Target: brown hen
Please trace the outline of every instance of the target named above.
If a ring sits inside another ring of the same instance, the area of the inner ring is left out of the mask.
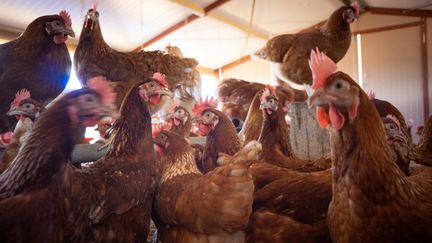
[[[251,160],[255,160],[260,150],[260,143],[252,142],[233,156],[224,155],[219,161],[222,165],[203,176],[195,164],[193,149],[184,138],[172,132],[162,130],[154,139],[162,154],[163,173],[155,197],[155,221],[158,226],[162,242],[245,242],[243,230],[247,225],[252,208],[253,194],[253,182],[248,170]]]
[[[294,34],[285,34],[274,37],[267,42],[266,46],[256,52],[255,55],[260,58],[276,63],[276,76],[280,79],[289,83],[291,87],[298,89],[303,89],[302,84],[312,84],[312,76],[308,64],[311,49],[318,47],[328,55],[333,61],[338,62],[344,57],[349,48],[351,41],[351,35],[350,25],[359,15],[359,4],[355,2],[349,6],[343,6],[333,12],[325,24],[319,29],[309,32]]]
[[[107,98],[108,91],[92,86],[98,90],[86,88],[71,92],[58,100],[44,112],[36,124],[27,141],[20,150],[15,160],[0,176],[0,236],[0,242],[62,242],[65,238],[65,229],[71,208],[77,205],[70,205],[70,199],[65,195],[70,189],[71,178],[69,175],[73,168],[68,161],[78,134],[84,126],[93,126],[101,116],[111,115],[114,110],[111,99]],[[94,195],[91,192],[88,196]]]
[[[346,74],[341,72],[336,72],[336,66],[333,61],[322,53],[313,53],[311,60],[311,68],[315,78],[313,86],[315,91],[310,101],[312,106],[317,106],[317,117],[321,126],[329,130],[331,141],[331,151],[333,174],[333,197],[328,210],[328,223],[333,242],[428,242],[432,240],[432,168],[425,167],[421,172],[409,177],[405,176],[392,159],[385,137],[385,132],[379,115],[366,94],[355,81]]]
[[[118,52],[107,45],[103,38],[99,21],[99,12],[92,8],[87,12],[77,48],[74,57],[74,65],[78,78],[84,86],[87,80],[95,76],[104,76],[113,84],[117,93],[117,104],[120,105],[127,91],[138,82],[152,76],[153,73],[160,72],[166,75],[168,85],[171,92],[179,84],[186,88],[192,88],[196,86],[200,83],[200,76],[198,72],[195,68],[198,63],[195,59],[178,57],[158,51],[122,52]]]
[[[226,114],[216,109],[216,103],[206,100],[195,105],[193,112],[195,117],[195,122],[197,122],[199,130],[198,129],[199,134],[206,137],[206,143],[204,148],[202,164],[202,172],[206,173],[212,170],[218,166],[217,161],[220,152],[230,155],[232,155],[239,151],[241,147],[240,141],[238,137],[236,129],[231,121]]]
[[[69,79],[71,68],[71,59],[65,43],[69,35],[74,37],[74,33],[71,27],[71,20],[69,15],[66,11],[62,11],[59,15],[50,15],[38,17],[29,24],[26,29],[17,39],[0,45],[0,133],[13,130],[14,126],[18,121],[14,118],[6,116],[10,103],[14,98],[15,92],[25,88],[31,92],[33,99],[45,105],[50,102],[60,94],[64,89]]]

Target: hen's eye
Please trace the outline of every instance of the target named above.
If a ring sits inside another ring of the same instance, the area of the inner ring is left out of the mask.
[[[339,82],[338,81],[335,85],[336,88],[338,89],[342,88],[342,84]]]

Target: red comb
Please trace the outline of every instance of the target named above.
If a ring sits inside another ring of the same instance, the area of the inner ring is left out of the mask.
[[[157,137],[159,133],[165,130],[169,130],[171,127],[171,123],[163,122],[159,124],[152,124],[152,136],[153,138]]]
[[[368,94],[369,101],[370,100],[376,99],[375,98],[376,96],[374,91],[371,90]]]
[[[327,56],[322,52],[319,51],[318,47],[316,47],[316,51],[312,49],[310,56],[309,65],[310,68],[312,72],[313,80],[312,88],[315,89],[322,87],[325,83],[328,77],[334,73],[337,69],[336,64]]]
[[[87,86],[92,89],[96,90],[101,96],[102,98],[102,102],[108,104],[112,104],[114,103],[116,94],[114,93],[112,88],[108,81],[103,77],[101,76],[96,76],[98,77],[94,77],[87,81]]]
[[[97,1],[94,1],[92,8],[94,11],[97,11]]]
[[[26,99],[30,98],[31,96],[29,91],[25,89],[23,89],[15,93],[15,99],[11,102],[10,109],[18,107],[21,102]]]
[[[167,83],[165,79],[166,79],[166,76],[164,74],[157,72],[153,74],[153,79],[157,80],[162,86],[166,88],[168,87]]]
[[[355,1],[351,3],[351,7],[353,7],[355,9],[357,17],[359,17],[360,13],[360,3],[359,5],[358,1]]]
[[[217,100],[213,99],[213,97],[210,98],[210,101],[207,96],[206,98],[203,102],[202,98],[201,98],[199,103],[195,103],[192,111],[195,116],[197,117],[201,116],[203,111],[208,108],[216,108],[217,106]]]
[[[69,13],[65,10],[63,10],[58,14],[63,18],[63,22],[64,21],[66,25],[71,26],[72,24],[71,18]]]
[[[267,97],[271,95],[276,96],[276,91],[275,87],[269,86],[271,85],[266,85],[264,91],[261,96],[260,99],[261,102],[266,102]]]

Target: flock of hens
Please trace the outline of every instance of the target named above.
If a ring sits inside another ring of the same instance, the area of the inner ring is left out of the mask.
[[[219,85],[219,101],[224,104],[221,111],[217,109],[218,103],[211,98],[195,102],[192,90],[201,83],[196,60],[159,51],[121,53],[108,46],[102,36],[96,6],[87,12],[74,57],[75,70],[84,87],[59,97],[69,78],[72,65],[65,42],[69,36],[74,36],[69,15],[65,12],[35,19],[17,39],[0,45],[0,141],[4,148],[0,163],[0,242],[265,242],[432,242],[432,117],[425,126],[419,144],[414,144],[403,115],[393,105],[365,93],[351,77],[337,70],[336,63],[343,58],[349,47],[351,38],[350,23],[359,17],[359,4],[355,3],[335,10],[324,26],[312,32],[276,36],[257,52],[257,56],[277,64],[278,85],[274,87],[235,79],[225,80]],[[290,128],[285,119],[290,102],[307,100],[316,113],[316,121],[329,132],[331,153],[316,160],[302,160],[293,153],[289,139]],[[107,152],[101,159],[82,165],[72,164],[70,158],[75,145],[81,141],[84,129],[98,124]],[[166,110],[166,124],[155,126],[152,122],[152,115]],[[304,92],[292,89],[292,85],[310,85],[313,91],[308,98]],[[190,143],[196,136],[206,136],[205,146]]]

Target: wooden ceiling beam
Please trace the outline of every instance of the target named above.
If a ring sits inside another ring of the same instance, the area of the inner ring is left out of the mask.
[[[249,32],[250,34],[263,39],[268,40],[269,36],[268,32],[261,31],[254,28],[253,27],[249,29],[249,26],[246,24],[240,23],[227,17],[227,16],[206,10],[206,8],[200,8],[200,6],[188,0],[169,0],[176,3],[192,11],[197,13],[202,16],[207,16],[220,21],[226,24],[244,32]],[[208,7],[213,7],[214,10],[214,6],[209,5]],[[217,5],[220,6],[221,4]]]
[[[404,16],[423,17],[432,17],[432,10],[411,9],[407,9],[389,8],[371,7],[367,7],[366,10],[373,14],[388,15]]]
[[[200,16],[196,14],[190,14],[186,19],[181,21],[170,27],[156,36],[145,42],[133,50],[133,52],[137,52],[163,38],[177,30],[201,17],[202,16]],[[195,7],[191,7],[193,12],[202,12],[206,15],[211,11],[231,0],[218,0],[207,6],[201,10],[197,10],[197,5],[189,5]],[[180,1],[180,0],[176,2],[183,5],[181,6],[188,6],[184,4],[188,1]]]
[[[224,65],[220,68],[222,73],[228,70],[246,62],[252,60],[252,59],[251,55],[247,55],[240,58],[225,65]],[[301,33],[308,32],[321,28],[327,21],[328,20],[323,20],[318,23],[303,29],[297,32],[297,33]],[[215,69],[214,72],[217,73],[219,72],[219,69]]]

